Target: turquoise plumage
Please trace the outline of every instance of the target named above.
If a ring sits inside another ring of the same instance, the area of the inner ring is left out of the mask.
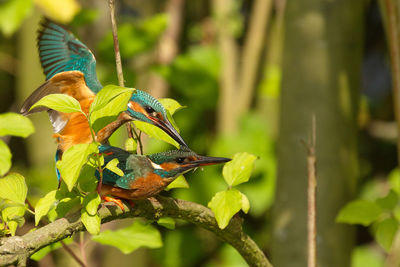
[[[96,60],[93,54],[87,46],[80,41],[69,31],[62,26],[46,19],[42,24],[42,28],[38,31],[38,38],[37,42],[38,46],[40,59],[43,70],[46,76],[46,80],[48,80],[56,74],[62,72],[76,70],[81,71],[84,75],[85,81],[88,87],[95,93],[101,90],[103,87],[97,79],[96,68]]]
[[[156,195],[161,191],[180,175],[201,166],[217,164],[231,161],[227,158],[213,157],[207,157],[198,155],[194,152],[188,149],[174,150],[158,153],[146,156],[142,155],[132,154],[120,148],[103,145],[99,147],[99,152],[104,154],[104,166],[113,159],[117,158],[119,162],[117,166],[125,174],[121,176],[108,169],[103,169],[103,178],[102,195],[108,194],[126,199],[136,199],[147,198]],[[96,176],[99,180],[99,174],[97,171]]]

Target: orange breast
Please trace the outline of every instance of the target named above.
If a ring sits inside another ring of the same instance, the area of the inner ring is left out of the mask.
[[[64,151],[76,144],[88,143],[92,142],[92,138],[88,122],[85,116],[78,112],[72,113],[63,113],[63,117],[69,121],[60,133],[54,135],[57,139],[60,151]],[[80,100],[81,107],[84,112],[88,114],[90,106],[94,99],[94,96]]]

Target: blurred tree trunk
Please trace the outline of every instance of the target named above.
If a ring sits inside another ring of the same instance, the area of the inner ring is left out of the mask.
[[[300,140],[307,140],[311,129],[311,117],[315,112],[317,124],[317,225],[318,229],[317,242],[318,266],[349,266],[354,237],[351,227],[334,222],[340,208],[353,197],[358,173],[357,148],[357,117],[362,51],[363,16],[364,2],[343,0],[331,1],[304,0],[287,2],[285,20],[285,43],[283,61],[282,91],[280,109],[280,137],[278,151],[278,174],[271,255],[274,266],[284,267],[289,266],[306,266],[307,232],[307,187],[306,152]]]

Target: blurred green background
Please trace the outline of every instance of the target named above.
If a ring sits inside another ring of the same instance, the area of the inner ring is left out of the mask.
[[[251,206],[249,214],[243,214],[245,231],[254,239],[276,266],[306,266],[306,150],[300,140],[307,140],[311,131],[311,117],[315,113],[317,123],[318,225],[317,243],[320,266],[382,266],[388,253],[375,242],[373,229],[336,223],[335,219],[340,209],[349,201],[358,197],[375,199],[386,195],[389,190],[387,176],[396,166],[396,129],[393,112],[390,67],[383,23],[378,1],[356,1],[340,0],[328,1],[306,0],[289,1],[281,0],[121,0],[116,2],[119,40],[126,86],[147,91],[157,98],[172,97],[186,107],[174,116],[183,137],[192,149],[200,154],[231,157],[236,152],[246,151],[258,157],[253,175],[249,182],[238,187],[248,196]],[[98,77],[102,84],[117,84],[108,1],[83,1],[7,0],[0,3],[0,113],[9,111],[18,112],[23,100],[44,81],[36,45],[36,34],[41,18],[46,15],[65,24],[96,56]],[[157,249],[140,249],[127,256],[116,249],[88,241],[85,250],[89,266],[247,266],[233,248],[221,242],[211,233],[184,222],[179,222],[176,230],[161,229],[164,247]],[[29,187],[28,198],[32,203],[57,186],[53,159],[56,147],[47,113],[31,116],[37,132],[27,139],[13,138],[6,139],[13,153],[13,169],[25,175]],[[208,167],[185,175],[191,187],[162,193],[206,205],[212,196],[226,187],[221,174],[221,167]],[[66,252],[59,248],[38,262],[30,261],[31,266],[78,266]],[[165,143],[145,138],[145,154],[172,148]],[[124,126],[111,139],[112,144],[122,147],[127,136]],[[103,225],[102,229],[115,229],[130,223],[122,221]],[[28,217],[21,234],[33,227],[33,218]]]

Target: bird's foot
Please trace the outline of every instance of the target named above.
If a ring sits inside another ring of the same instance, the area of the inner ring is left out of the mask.
[[[125,211],[124,208],[122,201],[119,199],[118,199],[111,197],[107,196],[103,196],[100,198],[106,202],[112,202],[116,204],[118,206],[119,206],[122,211]]]

